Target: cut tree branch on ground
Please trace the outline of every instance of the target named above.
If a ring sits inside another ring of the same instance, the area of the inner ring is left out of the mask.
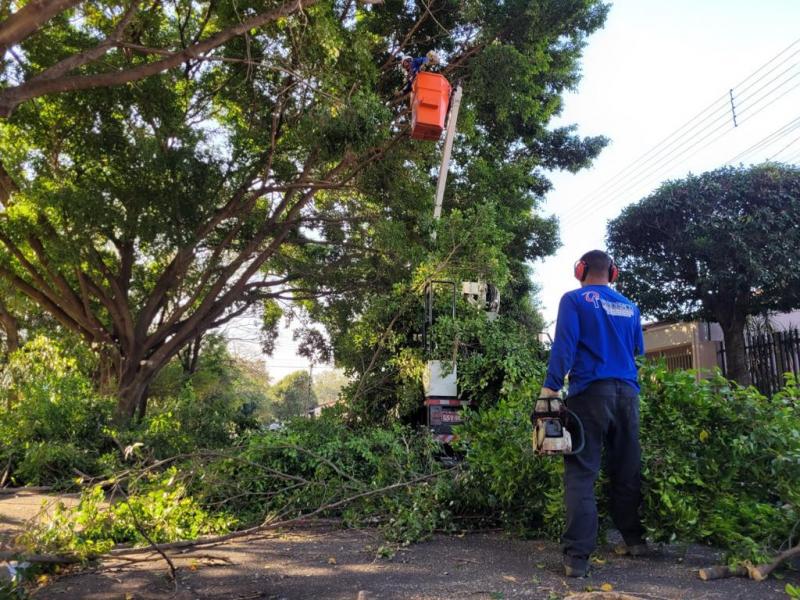
[[[451,468],[373,490],[362,492],[334,502],[326,504],[310,512],[291,519],[267,522],[244,530],[232,532],[227,534],[195,540],[188,540],[156,545],[160,550],[172,550],[193,547],[204,547],[221,544],[228,541],[261,533],[269,530],[296,524],[312,518],[321,513],[341,507],[361,498],[382,494],[401,488],[411,486],[437,477],[460,467],[456,466]],[[122,548],[115,550],[111,550],[106,556],[121,556],[141,553],[150,551],[150,548]]]
[[[28,554],[10,551],[0,551],[0,561],[8,561],[13,560],[39,564],[75,564],[81,562],[81,559],[73,556],[65,555],[37,554]]]
[[[28,493],[36,494],[41,493],[50,492],[53,488],[49,486],[31,486],[29,487],[8,487],[0,489],[0,495],[14,495]]]
[[[309,512],[294,518],[268,521],[250,528],[222,535],[190,540],[185,540],[161,544],[157,544],[144,532],[140,522],[135,518],[138,531],[148,542],[150,546],[140,548],[118,547],[106,553],[91,557],[86,560],[126,560],[135,555],[157,552],[168,563],[173,579],[175,575],[174,564],[167,555],[167,552],[178,550],[189,551],[196,548],[216,546],[230,541],[265,533],[283,527],[299,524],[327,511],[339,508],[360,499],[383,494],[430,480],[461,468],[457,465],[452,467],[379,488],[358,493],[336,501],[325,504]],[[41,563],[64,564],[73,564],[84,562],[81,558],[71,555],[39,555],[20,552],[0,552],[0,560],[17,560]]]
[[[160,555],[167,564],[169,568],[170,578],[177,591],[177,585],[176,568],[173,562],[158,546],[147,532],[137,516],[134,508],[131,504],[127,494],[119,485],[115,489],[121,493],[128,507],[135,526],[141,536],[149,543],[151,548]]]
[[[708,568],[700,569],[699,574],[700,578],[704,580],[712,580],[733,577],[748,577],[755,581],[764,581],[771,573],[785,562],[795,557],[800,556],[800,543],[776,556],[772,562],[759,565],[754,565],[748,562],[734,568],[723,566],[717,566]]]

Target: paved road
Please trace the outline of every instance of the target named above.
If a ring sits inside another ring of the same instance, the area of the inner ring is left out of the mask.
[[[178,568],[177,587],[168,580],[166,565],[160,559],[136,564],[107,563],[94,570],[77,571],[63,576],[36,591],[34,597],[49,600],[80,599],[137,600],[167,598],[178,600],[212,599],[253,600],[258,598],[278,600],[312,599],[349,600],[365,599],[370,600],[536,599],[555,600],[574,593],[609,585],[617,592],[625,592],[646,600],[757,600],[786,597],[782,590],[788,581],[800,586],[800,573],[788,573],[783,581],[773,579],[760,583],[738,578],[705,583],[697,577],[696,569],[717,563],[720,555],[702,546],[666,547],[658,557],[647,559],[620,557],[604,547],[589,579],[572,580],[562,577],[558,546],[552,542],[510,539],[498,532],[436,537],[429,541],[388,552],[378,532],[371,530],[338,530],[325,523],[184,553],[173,560]],[[0,542],[16,531],[51,498],[28,494],[11,498],[0,496]]]

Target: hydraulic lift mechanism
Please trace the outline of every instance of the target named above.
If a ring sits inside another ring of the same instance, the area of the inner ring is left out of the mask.
[[[425,316],[423,326],[423,343],[426,359],[426,365],[423,379],[424,397],[427,424],[435,438],[445,444],[454,440],[453,426],[463,422],[461,410],[471,403],[459,398],[456,357],[448,364],[443,361],[433,359],[434,349],[430,333],[435,320],[435,288],[442,286],[449,288],[451,292],[450,315],[455,319],[457,298],[459,291],[456,282],[447,280],[429,281],[424,290],[425,302]],[[427,118],[422,111],[428,102],[430,120],[443,125],[444,121],[442,112],[435,112],[434,108],[449,105],[449,113],[445,107],[446,119],[446,131],[441,165],[437,184],[433,216],[436,222],[441,218],[443,200],[462,95],[462,87],[458,83],[448,103],[442,102],[440,97],[433,93],[430,99],[420,98],[420,91],[424,94],[426,89],[441,92],[446,90],[449,95],[450,86],[433,80],[434,76],[443,79],[441,75],[420,73],[414,83],[414,96],[412,100],[412,135]],[[495,285],[479,281],[461,283],[461,294],[470,304],[488,312],[490,319],[496,318],[499,310],[499,293]],[[430,137],[419,136],[415,139],[439,139],[441,129]],[[431,236],[436,239],[435,229]],[[426,79],[433,79],[429,84]]]

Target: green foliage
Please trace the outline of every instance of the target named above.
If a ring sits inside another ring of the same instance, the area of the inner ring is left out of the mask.
[[[736,313],[761,314],[767,311],[795,308],[800,297],[800,276],[792,266],[798,258],[796,248],[800,247],[800,235],[792,225],[800,216],[795,199],[800,197],[800,171],[797,167],[772,163],[749,167],[727,167],[663,184],[655,193],[624,209],[621,215],[609,223],[608,242],[621,271],[619,287],[638,302],[643,312],[659,318],[700,318],[725,322]],[[781,232],[782,243],[775,243],[775,232]]]
[[[265,416],[272,420],[286,420],[290,418],[304,415],[318,403],[316,394],[311,376],[308,371],[296,371],[284,377],[270,389],[271,401],[265,408]]]
[[[0,464],[7,465],[13,482],[19,485],[72,485],[79,473],[107,477],[130,463],[167,458],[199,448],[218,448],[231,446],[247,431],[259,426],[253,411],[268,400],[268,379],[264,371],[230,357],[222,341],[212,339],[200,355],[195,373],[186,375],[176,360],[155,383],[150,412],[134,426],[120,430],[112,425],[113,399],[97,394],[91,375],[97,362],[83,347],[63,340],[39,337],[25,344],[0,371],[8,382],[0,408]]]
[[[530,416],[536,395],[519,393],[500,401],[497,405],[475,412],[468,412],[465,424],[459,428],[460,440],[457,447],[463,453],[468,469],[460,481],[457,508],[460,513],[481,515],[486,520],[497,522],[517,534],[555,537],[560,534],[563,523],[563,492],[561,482],[563,467],[561,460],[536,456],[532,451]]]
[[[604,138],[581,138],[572,126],[548,131],[548,124],[561,110],[561,94],[578,81],[578,60],[586,37],[602,25],[608,7],[599,2],[566,3],[551,1],[533,3],[521,0],[499,6],[481,1],[443,6],[436,19],[455,32],[452,38],[438,38],[444,58],[455,57],[463,48],[461,23],[473,20],[481,25],[476,40],[485,40],[475,58],[458,67],[453,80],[463,77],[464,93],[441,221],[432,221],[436,166],[440,158],[438,146],[417,143],[396,145],[365,169],[359,183],[363,198],[358,210],[368,218],[363,227],[348,229],[345,237],[350,243],[346,252],[329,251],[337,266],[335,273],[301,268],[308,288],[319,289],[332,284],[342,293],[306,304],[311,317],[328,331],[332,355],[353,381],[343,393],[357,422],[383,423],[396,416],[408,422],[418,421],[423,359],[419,336],[422,317],[421,294],[425,280],[488,281],[501,288],[504,314],[521,325],[497,324],[499,334],[471,322],[453,327],[468,334],[470,344],[482,338],[505,336],[513,348],[525,348],[518,366],[491,351],[483,361],[492,373],[478,374],[480,360],[472,349],[462,350],[454,338],[446,344],[469,373],[471,390],[487,402],[497,402],[503,383],[531,370],[525,339],[535,339],[540,327],[528,300],[533,292],[527,263],[552,253],[558,246],[557,221],[539,213],[550,184],[545,171],[557,169],[577,170],[588,165],[606,144]],[[386,10],[366,13],[364,22],[375,31],[388,32],[397,27]],[[394,3],[386,8],[411,23],[417,17],[420,6]],[[425,23],[410,40],[409,51],[424,52],[430,45]],[[296,258],[301,267],[319,256],[321,249],[308,245]],[[339,197],[330,207],[331,212],[352,211],[352,200]],[[308,343],[306,347],[316,349],[319,343]]]
[[[349,383],[347,378],[340,370],[329,370],[314,375],[313,389],[320,406],[327,406],[332,404],[339,400],[342,389]]]
[[[109,449],[110,440],[104,430],[113,408],[113,403],[97,394],[88,373],[93,365],[91,359],[80,346],[76,347],[46,337],[36,337],[11,356],[9,363],[1,368],[8,384],[3,391],[6,400],[0,404],[0,462],[8,465],[14,482],[38,485],[50,485],[74,478],[76,469],[90,473],[100,471],[100,456]]]
[[[587,36],[602,26],[608,7],[600,1],[516,0],[501,5],[489,0],[443,3],[432,20],[424,3],[389,2],[378,7],[325,0],[253,29],[196,59],[132,84],[44,96],[20,106],[0,127],[3,167],[16,188],[0,223],[0,274],[102,354],[107,371],[117,374],[118,420],[126,423],[145,408],[144,395],[159,371],[191,340],[252,307],[264,308],[265,347],[273,344],[278,302],[295,300],[333,335],[353,336],[339,358],[349,375],[363,372],[360,319],[372,330],[383,331],[396,315],[378,306],[397,307],[396,290],[416,288],[422,272],[432,273],[445,261],[449,276],[470,280],[482,277],[503,286],[516,304],[529,294],[525,263],[551,253],[557,245],[557,221],[537,213],[549,185],[545,173],[553,169],[577,170],[589,164],[606,142],[601,138],[581,138],[573,128],[547,129],[561,109],[561,95],[577,83],[579,58]],[[438,145],[408,139],[408,104],[396,94],[402,87],[397,52],[423,53],[435,46],[465,89],[458,143],[442,223],[433,224],[431,213]],[[142,45],[170,52],[192,39],[203,40],[266,8],[256,3],[223,1],[186,3],[137,14],[123,33]],[[4,65],[11,82],[24,82],[66,58],[94,47],[113,32],[120,15],[74,7],[75,19],[61,15],[17,47],[18,60]],[[153,61],[126,48],[77,66],[71,74],[122,72]],[[384,364],[394,356],[386,352],[374,366],[393,384],[407,382],[401,370]],[[379,393],[385,381],[370,381],[368,399],[381,412]],[[440,234],[435,244],[429,240],[434,227]]]
[[[116,544],[127,543],[138,545],[149,545],[148,538],[158,544],[177,540],[194,539],[201,535],[227,532],[236,521],[221,513],[213,516],[201,508],[193,498],[187,496],[185,485],[177,480],[177,472],[173,467],[160,474],[148,477],[134,484],[135,490],[122,498],[107,500],[100,486],[85,489],[77,506],[70,508],[61,503],[57,504],[52,514],[24,533],[20,542],[32,552],[45,553],[69,553],[84,559],[106,552]]]
[[[222,503],[246,522],[256,523],[268,519],[292,518],[351,497],[361,496],[353,501],[320,514],[330,516],[341,515],[348,525],[379,523],[389,539],[406,542],[424,538],[435,529],[449,525],[451,515],[447,505],[450,491],[449,478],[435,458],[438,447],[426,434],[398,425],[388,428],[367,428],[355,430],[332,410],[317,419],[295,419],[283,431],[254,433],[236,453],[212,462],[205,467],[202,480],[197,482],[196,495],[206,504],[214,505]],[[431,478],[375,495],[369,493],[385,487],[427,476]]]
[[[744,360],[744,330],[747,316],[795,308],[800,302],[800,272],[793,266],[800,258],[800,230],[795,226],[800,216],[800,170],[797,166],[770,163],[749,167],[726,167],[678,181],[666,182],[653,194],[626,208],[608,225],[608,245],[621,270],[618,288],[637,302],[643,313],[661,319],[702,319],[722,324],[731,378],[746,384],[749,378]]]
[[[521,300],[512,298],[502,306],[503,314],[491,321],[484,312],[459,299],[454,320],[450,315],[451,289],[445,286],[437,287],[434,302],[435,324],[430,332],[433,347],[429,356],[421,344],[421,323],[424,311],[420,293],[399,287],[383,298],[384,302],[371,303],[358,320],[333,337],[334,351],[338,360],[346,364],[353,381],[342,390],[352,418],[362,423],[383,423],[397,417],[407,422],[417,422],[423,393],[422,382],[426,360],[433,358],[457,364],[460,396],[478,406],[490,405],[509,395],[529,386],[529,382],[543,375],[545,351],[536,339],[543,328],[540,317],[527,297]]]
[[[535,393],[531,382],[541,380],[545,373],[545,352],[532,329],[537,329],[540,324],[531,308],[528,313],[520,309],[516,314],[502,315],[493,320],[487,319],[485,314],[464,302],[459,307],[459,317],[454,320],[445,317],[441,319],[434,329],[434,339],[443,352],[436,358],[452,359],[453,348],[456,348],[459,390],[461,398],[469,400],[477,407],[490,406],[508,397],[528,397]],[[519,322],[521,314],[532,318],[532,323]]]
[[[22,586],[15,581],[4,581],[0,581],[0,600],[26,600],[31,597]]]
[[[128,500],[118,497],[108,506],[100,489],[86,490],[79,509],[58,509],[55,517],[29,532],[28,546],[44,551],[68,550],[87,557],[121,541],[143,543],[140,526],[153,538],[162,541],[310,515],[339,517],[349,526],[377,525],[390,542],[407,543],[426,538],[434,531],[485,525],[500,526],[517,535],[558,537],[563,527],[562,460],[533,455],[529,417],[540,380],[530,379],[511,385],[501,399],[468,412],[456,446],[464,459],[451,471],[439,461],[441,449],[426,432],[395,423],[389,426],[354,426],[341,405],[317,419],[292,419],[280,431],[244,431],[233,448],[197,449],[177,460],[168,471],[158,474],[147,466],[148,455],[134,452],[134,461],[145,461],[129,475]],[[652,541],[706,542],[728,550],[730,560],[761,561],[791,540],[800,516],[800,397],[795,379],[789,376],[785,390],[771,399],[719,377],[698,382],[691,372],[668,372],[663,365],[646,365],[642,371],[641,429],[644,485],[643,519]],[[180,422],[163,416],[164,437],[180,435]],[[596,488],[602,515],[605,479]]]
[[[736,557],[760,561],[790,539],[794,527],[800,519],[800,422],[800,412],[794,380],[790,378],[786,392],[769,401],[752,388],[743,388],[719,376],[697,382],[692,372],[668,372],[662,364],[644,367],[641,411],[645,490],[644,519],[650,535],[658,541],[680,540],[708,542],[727,549]]]

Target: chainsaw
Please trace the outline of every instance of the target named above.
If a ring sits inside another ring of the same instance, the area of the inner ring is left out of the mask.
[[[581,452],[585,443],[585,436],[582,422],[576,414],[567,408],[563,400],[558,397],[540,397],[535,404],[534,411],[531,415],[531,421],[534,427],[532,440],[534,452],[538,454],[549,455],[574,455]],[[573,450],[572,437],[566,426],[569,418],[575,422],[580,435],[580,443],[578,448]]]

